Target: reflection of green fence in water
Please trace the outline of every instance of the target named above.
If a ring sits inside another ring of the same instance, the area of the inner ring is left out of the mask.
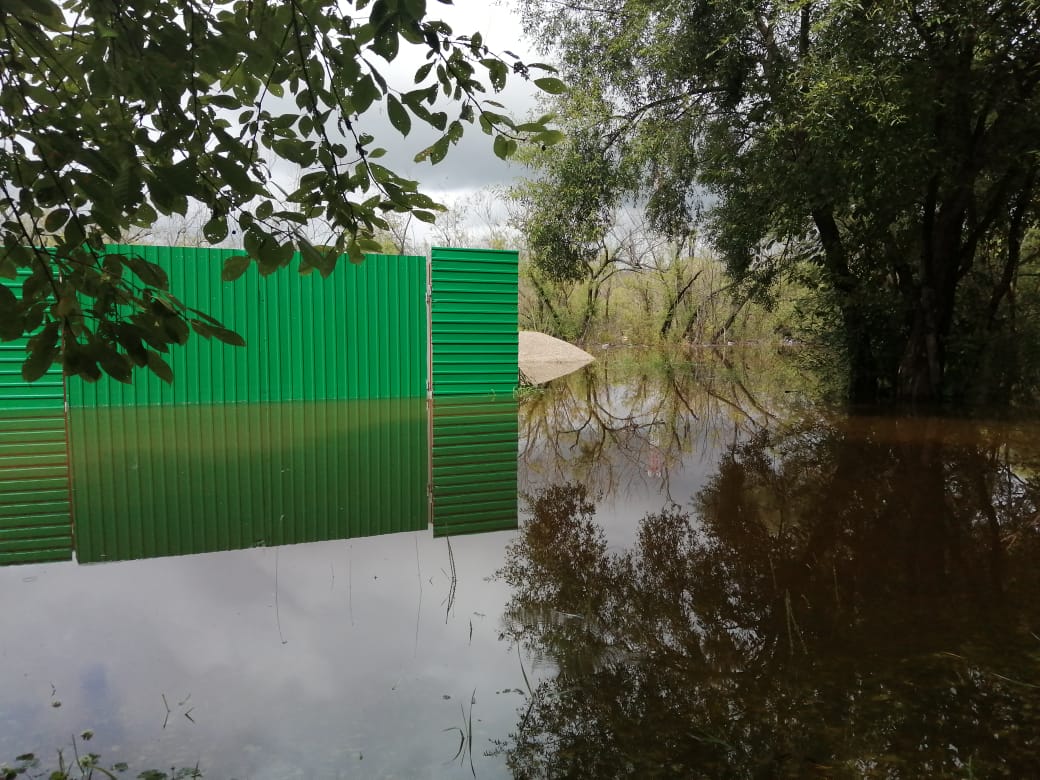
[[[517,528],[517,469],[518,405],[514,399],[477,401],[455,398],[435,400],[432,409],[432,463],[433,523],[435,536],[513,529]]]
[[[416,398],[377,401],[79,410],[71,417],[77,557],[82,562],[174,555],[419,530],[427,526],[426,476],[427,436],[425,402]]]
[[[427,403],[419,398],[294,403],[76,409],[70,417],[76,552],[80,563],[143,558],[359,537],[426,529],[429,523]],[[515,402],[437,402],[433,417],[434,532],[437,536],[516,528],[517,406]]]

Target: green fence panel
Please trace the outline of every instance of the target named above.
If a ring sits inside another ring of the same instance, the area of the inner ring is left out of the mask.
[[[70,559],[72,555],[68,462],[65,433],[64,394],[61,370],[54,368],[34,383],[26,383],[21,376],[21,366],[25,359],[27,339],[0,343],[0,564],[27,563]],[[29,275],[21,272],[16,279],[2,282],[16,294],[20,295],[22,281]]]
[[[82,563],[163,556],[346,538],[424,529],[428,526],[426,401],[420,399],[372,400],[71,410],[70,421],[77,559]]]
[[[435,399],[432,406],[432,487],[434,536],[441,536],[517,528],[517,470],[518,404],[511,398],[477,401],[465,398]]]
[[[53,366],[44,376],[32,383],[28,383],[22,378],[21,369],[27,355],[27,339],[23,338],[8,342],[0,342],[0,410],[62,410],[64,406],[64,389],[61,369]],[[22,284],[29,275],[28,269],[20,269],[15,280],[0,280],[8,288],[20,298]]]
[[[72,556],[72,534],[70,512],[68,463],[65,435],[65,417],[61,407],[55,410],[0,409],[0,565],[62,560],[69,560]]]
[[[246,347],[235,347],[193,335],[185,346],[171,348],[168,358],[175,376],[170,386],[146,370],[136,372],[131,386],[105,377],[93,384],[78,378],[69,378],[69,402],[71,407],[195,404],[403,397],[423,397],[426,392],[425,260],[420,257],[372,255],[356,266],[343,259],[327,279],[315,273],[302,277],[293,266],[266,277],[260,276],[255,264],[235,282],[221,282],[220,272],[224,259],[241,251],[224,249],[129,246],[111,246],[112,251],[136,252],[168,272],[171,292],[187,305],[204,311],[245,337]]]
[[[431,303],[432,383],[434,396],[511,394],[517,385],[518,375],[518,253],[514,251],[434,248],[431,253]]]

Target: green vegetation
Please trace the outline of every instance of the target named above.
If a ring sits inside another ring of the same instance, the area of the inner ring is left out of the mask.
[[[131,253],[110,253],[104,248],[164,216],[204,212],[203,235],[208,243],[230,242],[246,250],[224,262],[223,278],[232,281],[255,262],[264,275],[286,266],[298,255],[300,272],[329,274],[342,254],[358,262],[364,253],[382,251],[375,234],[403,215],[431,223],[440,207],[413,182],[377,162],[387,149],[371,132],[375,114],[384,110],[396,132],[407,136],[415,125],[429,125],[441,135],[415,158],[439,163],[473,123],[494,138],[494,152],[508,157],[525,138],[546,146],[559,138],[542,120],[516,125],[487,94],[502,90],[510,76],[528,79],[550,94],[564,89],[545,67],[490,50],[479,33],[459,36],[429,12],[426,0],[237,0],[216,4],[194,0],[138,0],[128,3],[88,0],[3,0],[0,4],[0,277],[25,278],[19,296],[0,285],[0,339],[31,337],[23,376],[34,381],[57,360],[67,373],[97,380],[102,371],[128,383],[134,368],[147,366],[162,376],[170,372],[161,355],[194,333],[238,344],[240,338],[204,312],[186,307],[169,290],[165,272]],[[385,72],[410,49],[426,58],[404,85],[390,83]],[[288,184],[286,170],[299,172],[295,185]]]
[[[970,396],[1007,401],[1022,391],[1026,365],[1035,361],[1037,226],[1040,215],[1040,9],[1035,0],[957,0],[951,3],[735,0],[624,3],[522,0],[528,31],[555,57],[571,90],[556,101],[568,138],[534,161],[538,177],[522,188],[523,226],[536,268],[551,279],[595,285],[627,259],[614,236],[624,210],[639,207],[656,233],[672,241],[678,259],[698,228],[709,237],[735,283],[767,304],[775,298],[776,284],[795,285],[809,295],[798,303],[816,337],[828,340],[845,362],[850,397],[925,400]],[[560,329],[581,335],[582,317]]]
[[[145,770],[129,776],[129,766],[124,762],[118,762],[107,766],[102,763],[100,754],[82,751],[79,742],[88,743],[95,734],[88,729],[79,735],[79,741],[73,736],[69,756],[62,750],[57,750],[53,762],[49,762],[33,753],[26,753],[16,757],[12,765],[0,761],[0,780],[12,780],[42,778],[49,780],[117,780],[124,777],[134,777],[138,780],[198,780],[204,776],[197,766],[188,768],[171,768],[168,772],[159,770]]]
[[[547,333],[591,348],[601,344],[671,347],[678,345],[723,345],[733,342],[781,343],[798,330],[792,311],[803,293],[796,285],[774,286],[768,306],[747,286],[732,282],[721,262],[706,253],[682,254],[666,251],[650,251],[636,262],[619,259],[620,252],[604,251],[602,259],[590,265],[589,277],[575,280],[553,278],[526,255],[521,261],[520,298],[521,327]]]

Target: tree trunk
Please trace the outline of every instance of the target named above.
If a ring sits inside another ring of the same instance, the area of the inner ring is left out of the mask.
[[[564,326],[560,316],[552,302],[550,295],[542,283],[535,274],[530,274],[530,278],[538,299],[540,309],[543,307],[548,310],[550,316],[553,324],[554,335],[558,337],[564,336]]]
[[[817,227],[824,252],[825,267],[833,287],[839,295],[839,307],[842,315],[849,376],[848,399],[854,403],[877,401],[879,389],[879,369],[874,351],[874,340],[860,300],[862,293],[857,280],[850,270],[844,244],[832,210],[828,205],[812,210],[812,217]]]
[[[897,397],[904,401],[929,403],[940,400],[943,396],[947,341],[952,324],[957,284],[966,259],[971,260],[972,249],[961,244],[970,193],[962,183],[943,205],[937,206],[937,186],[930,187],[923,225],[924,239],[920,265],[920,283],[911,304],[908,337],[898,369]]]
[[[673,325],[676,312],[690,289],[703,271],[697,271],[692,277],[676,294],[669,304],[660,331],[660,336],[663,338],[667,336]]]
[[[879,392],[879,372],[873,348],[873,339],[868,325],[856,306],[854,304],[842,307],[845,332],[845,344],[848,367],[848,396],[851,403],[869,403],[877,400]]]
[[[945,365],[944,347],[946,335],[939,327],[940,317],[936,291],[930,287],[922,287],[914,309],[911,328],[899,367],[897,395],[902,400],[914,402],[930,402],[941,398]]]

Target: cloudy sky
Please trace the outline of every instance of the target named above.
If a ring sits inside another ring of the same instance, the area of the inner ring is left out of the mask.
[[[445,159],[436,165],[413,162],[414,155],[439,137],[439,133],[416,122],[407,139],[392,129],[384,116],[379,116],[383,129],[370,130],[388,150],[386,165],[407,177],[419,180],[433,197],[454,199],[484,187],[508,183],[521,173],[522,167],[499,160],[492,151],[492,137],[482,133],[477,125],[467,126],[466,134],[457,146],[453,147]],[[451,26],[456,34],[481,33],[486,44],[495,52],[512,51],[527,62],[542,59],[534,53],[534,47],[523,36],[519,18],[507,5],[486,0],[454,0],[453,7],[431,1],[428,6],[431,18],[441,18]],[[507,106],[512,117],[523,117],[535,109],[537,91],[531,84],[510,77],[506,90],[502,94],[490,96]],[[410,85],[415,70],[426,61],[419,53],[410,57],[403,54],[387,71],[391,83]],[[453,119],[458,111],[450,108],[445,109]]]

